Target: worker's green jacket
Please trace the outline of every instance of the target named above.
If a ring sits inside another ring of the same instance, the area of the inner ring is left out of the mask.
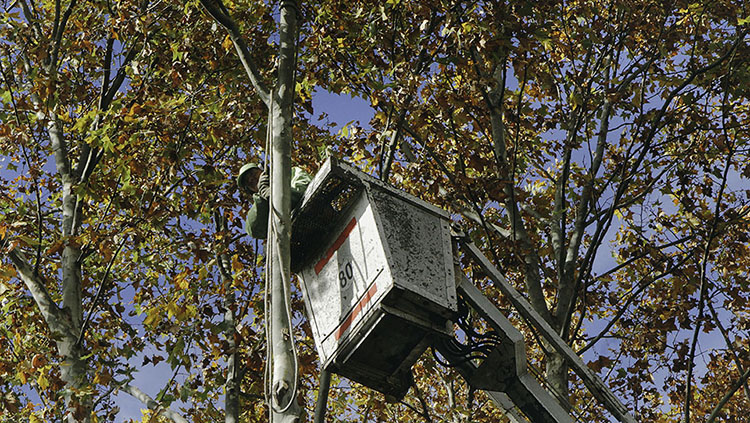
[[[249,236],[259,239],[265,239],[267,235],[269,210],[269,201],[263,198],[257,193],[253,195],[254,205],[247,214],[245,221],[245,229]],[[294,210],[298,206],[307,187],[311,181],[311,176],[301,169],[294,166],[291,171],[291,209]]]

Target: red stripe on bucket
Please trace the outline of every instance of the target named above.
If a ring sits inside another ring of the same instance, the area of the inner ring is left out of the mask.
[[[314,268],[316,275],[318,275],[326,264],[327,264],[332,257],[335,252],[341,247],[352,231],[356,225],[357,222],[355,217],[353,217],[333,244],[327,251],[324,257],[316,264]]]
[[[341,324],[334,334],[334,338],[338,341],[345,331],[350,327],[352,323],[358,315],[370,301],[375,295],[377,291],[377,284],[373,283],[371,287],[364,295],[360,300],[356,306]]]

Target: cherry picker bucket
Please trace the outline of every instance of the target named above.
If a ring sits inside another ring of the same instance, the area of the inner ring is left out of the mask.
[[[457,309],[449,214],[412,196],[392,188],[345,163],[329,158],[311,182],[293,219],[291,244],[293,272],[301,276],[301,289],[322,367],[396,398],[402,398],[411,384],[410,368],[428,346],[432,335],[453,333],[449,323]]]

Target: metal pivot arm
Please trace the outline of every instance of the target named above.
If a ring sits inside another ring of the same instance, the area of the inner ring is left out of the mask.
[[[462,360],[457,357],[451,357],[455,367],[471,386],[486,391],[496,404],[505,410],[507,415],[512,419],[520,422],[525,420],[514,413],[509,404],[515,404],[533,423],[572,423],[572,419],[552,395],[541,387],[539,383],[527,372],[527,362],[524,337],[501,312],[463,274],[460,269],[456,267],[457,292],[492,328],[499,343],[493,351],[477,364],[472,360]],[[450,351],[438,342],[438,349],[444,357],[449,358]]]
[[[567,362],[591,392],[621,423],[636,423],[634,417],[630,415],[627,409],[596,374],[583,361],[557,333],[532,307],[516,289],[510,285],[502,274],[482,253],[473,243],[462,238],[458,242],[493,281],[523,317],[528,320],[553,347],[564,356]]]
[[[515,405],[508,395],[503,392],[492,390],[485,390],[485,392],[497,406],[503,410],[506,416],[510,419],[511,423],[526,423],[529,421],[521,415],[517,410]],[[470,360],[459,360],[451,364],[464,379],[468,380],[476,373],[478,368],[476,364]],[[447,357],[449,353],[446,349],[443,340],[438,339],[434,344],[434,348],[442,355]]]

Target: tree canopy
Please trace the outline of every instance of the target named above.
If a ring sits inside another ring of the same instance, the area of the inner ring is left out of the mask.
[[[641,422],[740,422],[750,410],[750,314],[750,189],[750,83],[749,12],[744,1],[689,2],[644,0],[539,2],[299,0],[292,163],[313,173],[329,151],[397,187],[445,209],[550,324],[604,379]],[[0,421],[115,421],[118,415],[113,392],[129,392],[151,409],[143,420],[212,421],[227,418],[223,392],[232,380],[240,384],[238,421],[266,421],[263,244],[243,235],[242,218],[251,204],[235,187],[234,174],[247,159],[265,157],[267,98],[257,87],[273,87],[279,64],[279,5],[275,2],[205,0],[184,2],[111,0],[37,2],[4,0],[0,40],[0,211],[0,349]],[[390,404],[374,391],[334,377],[328,420],[397,421],[502,421],[501,412],[428,353],[414,367],[415,384],[401,403]],[[581,421],[609,421],[560,355],[543,343],[471,261],[462,256],[463,271],[525,331],[528,353],[550,387]],[[299,294],[292,297],[300,364],[300,400],[309,415],[314,407],[319,364]],[[315,93],[325,91],[365,101],[375,112],[370,122],[351,122],[334,132],[314,103]],[[152,399],[132,384],[133,374],[166,361],[175,373]],[[235,25],[234,32],[208,12],[216,6]]]

